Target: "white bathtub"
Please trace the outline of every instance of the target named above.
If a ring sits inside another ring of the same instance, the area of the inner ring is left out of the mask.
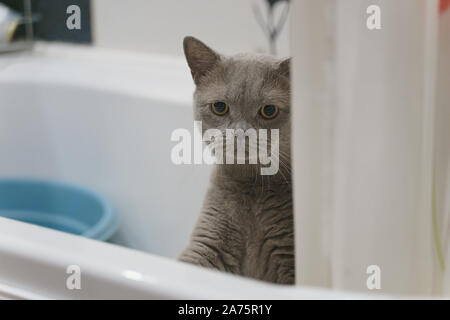
[[[112,241],[120,246],[95,241],[27,224],[0,218],[0,297],[7,298],[276,298],[349,298],[355,296],[316,289],[273,285],[224,274],[177,262],[173,259],[188,241],[188,237],[198,214],[208,180],[210,168],[199,166],[174,166],[170,160],[170,151],[174,143],[169,140],[172,130],[182,127],[192,130],[193,123],[191,105],[193,86],[185,62],[180,59],[112,52],[84,47],[39,44],[33,52],[0,56],[0,177],[23,177],[55,180],[79,184],[101,193],[109,199],[121,217],[122,225]],[[66,267],[77,264],[81,270],[81,290],[66,289]]]
[[[189,73],[182,61],[156,57],[152,59],[109,54],[105,52],[93,52],[85,48],[39,46],[33,54],[1,57],[0,88],[0,148],[2,155],[0,166],[0,177],[30,177],[56,180],[79,184],[98,191],[110,200],[122,219],[122,226],[112,241],[134,248],[174,258],[188,240],[189,233],[195,221],[206,185],[209,168],[197,166],[174,166],[170,160],[170,151],[173,144],[170,140],[170,133],[179,127],[192,128],[193,124],[190,102],[192,87]]]

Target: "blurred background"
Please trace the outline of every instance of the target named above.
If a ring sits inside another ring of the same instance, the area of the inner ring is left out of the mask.
[[[196,36],[217,50],[227,54],[239,52],[253,52],[268,53],[270,49],[269,39],[276,31],[276,51],[278,55],[285,56],[289,55],[289,18],[288,9],[289,0],[232,0],[222,1],[196,0],[186,1],[168,0],[164,1],[146,0],[123,1],[119,0],[31,0],[31,10],[35,17],[34,30],[35,37],[42,40],[61,41],[91,44],[99,47],[150,53],[177,55],[182,55],[181,45],[183,37],[187,35]],[[79,5],[83,16],[81,30],[70,30],[66,28],[66,8],[73,4]],[[19,12],[24,12],[26,0],[0,0],[0,2]],[[16,33],[15,37],[22,37],[25,32],[22,25]]]

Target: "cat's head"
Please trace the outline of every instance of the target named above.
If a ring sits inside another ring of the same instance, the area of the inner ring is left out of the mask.
[[[213,128],[221,130],[225,134],[225,129],[241,129],[245,131],[252,128],[256,130],[267,129],[270,138],[270,129],[279,129],[279,159],[289,167],[290,149],[290,80],[289,76],[290,60],[286,59],[279,60],[270,56],[251,54],[239,54],[231,56],[225,56],[216,52],[194,37],[185,37],[184,42],[184,51],[196,88],[194,95],[194,110],[195,120],[202,121],[202,131]]]

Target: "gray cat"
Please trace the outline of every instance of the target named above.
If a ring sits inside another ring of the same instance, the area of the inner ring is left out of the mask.
[[[184,52],[196,86],[194,97],[195,120],[202,121],[203,131],[215,127],[225,133],[225,129],[279,129],[279,171],[274,175],[261,175],[259,169],[262,164],[216,164],[200,216],[188,246],[180,255],[179,260],[252,278],[283,284],[294,284],[294,242],[290,164],[290,98],[289,59],[279,60],[269,56],[242,54],[226,57],[217,53],[198,40],[187,36],[184,40]]]

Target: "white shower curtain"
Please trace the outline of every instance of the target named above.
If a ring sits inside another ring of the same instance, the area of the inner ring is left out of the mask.
[[[437,0],[299,0],[292,3],[293,96],[294,196],[296,232],[297,282],[301,285],[313,285],[340,289],[408,295],[450,295],[449,213],[450,209],[450,145],[449,76],[450,58],[448,45],[442,46],[443,37],[449,38],[450,30],[447,23],[447,34],[443,35]],[[370,5],[378,5],[381,11],[381,30],[369,30],[365,22],[370,15],[366,11]],[[379,278],[380,290],[366,283],[372,283],[373,277]]]
[[[450,297],[450,7],[442,13],[439,19],[438,64],[437,73],[436,118],[436,138],[435,142],[436,158],[436,212],[438,224],[438,232],[442,246],[442,258],[444,262],[444,271],[435,265],[435,272],[436,274],[434,286],[439,293],[440,289],[445,296]]]

